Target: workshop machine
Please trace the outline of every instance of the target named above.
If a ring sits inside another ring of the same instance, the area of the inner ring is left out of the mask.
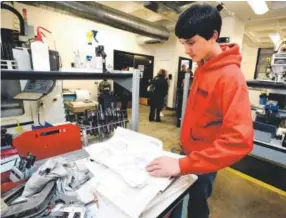
[[[286,137],[286,93],[275,93],[275,90],[272,90],[271,93],[264,93],[260,95],[260,105],[263,106],[263,109],[257,110],[256,113],[256,117],[254,123],[253,122],[254,128],[254,135],[255,139],[269,144],[276,144],[286,148],[286,143],[285,145]]]
[[[36,156],[37,160],[40,160],[66,153],[77,150],[81,149],[80,128],[76,125],[69,123],[63,124],[50,127],[42,128],[24,132],[22,133],[13,140],[13,144],[16,149],[20,155],[25,154],[31,153]]]
[[[59,83],[53,80],[1,80],[1,122],[5,122],[5,126],[11,134],[16,132],[12,129],[15,121],[20,125],[26,125],[24,129],[29,129],[30,125],[35,123],[42,127],[41,120],[51,123],[61,123],[65,121],[65,115],[62,94],[62,89]],[[20,25],[20,31],[16,30],[1,28],[1,69],[30,71],[32,72],[34,63],[33,62],[31,56],[30,42],[34,40],[34,27],[27,24],[27,10],[23,9],[22,14],[13,7],[13,2],[1,2],[1,10],[8,10],[18,17]],[[49,56],[50,68],[53,72],[59,70],[60,64],[58,51],[49,50]]]
[[[35,161],[40,160],[80,149],[82,148],[80,127],[70,123],[65,123],[65,115],[61,87],[53,80],[2,80],[1,83],[1,186],[1,192],[8,190],[26,181],[30,176]],[[13,7],[13,3],[5,2],[1,2],[1,10],[7,10],[18,17],[20,25],[20,30],[5,29],[1,28],[1,69],[33,71],[33,62],[31,56],[30,41],[34,39],[34,27],[27,24],[27,11],[23,9],[23,15]],[[49,50],[49,56],[50,68],[53,72],[59,70],[60,64],[58,51]],[[17,135],[13,127],[15,120],[19,126],[22,125],[23,120],[28,123],[37,125],[24,126],[27,131],[23,131],[16,128]],[[41,115],[47,121],[53,123],[62,123],[61,125],[53,126],[41,123]],[[40,112],[43,107],[45,109]]]
[[[16,70],[24,70],[28,71],[33,69],[34,64],[32,60],[31,47],[30,49],[31,43],[30,42],[34,40],[34,27],[27,24],[27,11],[23,9],[23,15],[7,2],[1,2],[1,9],[9,11],[16,15],[19,20],[20,26],[20,31],[5,28],[1,28],[1,69]],[[13,80],[3,80],[1,83],[1,90],[2,92],[1,97],[2,103],[1,107],[2,117],[9,117],[11,120],[11,114],[9,111],[19,109],[23,102],[19,100],[30,101],[37,101],[50,93],[54,90],[57,81],[49,80],[29,80],[25,81]],[[49,58],[50,68],[53,72],[59,70],[60,66],[60,58],[57,51],[49,50]]]
[[[19,134],[12,139],[12,135],[5,132],[5,129],[0,131],[6,134],[1,135],[2,141],[1,139],[1,192],[4,192],[26,181],[31,175],[33,166],[36,160],[40,160],[45,159],[81,149],[82,147],[80,127],[74,124],[67,123],[59,125],[32,130],[23,132]],[[2,145],[3,140],[3,147]]]
[[[267,92],[260,94],[259,99],[259,103],[263,108],[256,111],[256,117],[254,123],[254,133],[255,139],[267,144],[271,145],[275,145],[275,147],[286,147],[286,90],[273,89],[269,88]],[[286,41],[282,41],[277,47],[272,56],[272,59],[268,58],[267,61],[267,75],[270,81],[260,81],[262,88],[264,83],[269,83],[278,84],[282,85],[286,83]]]
[[[282,42],[281,43],[278,48],[277,52],[274,52],[274,54],[272,56],[271,64],[268,76],[271,81],[280,82],[286,82],[286,40]]]

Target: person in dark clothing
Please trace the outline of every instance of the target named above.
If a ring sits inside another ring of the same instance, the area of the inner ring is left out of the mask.
[[[178,78],[177,89],[180,89],[182,84],[182,80],[183,81],[185,77],[185,73],[187,72],[187,68],[185,64],[183,64],[182,67],[181,71],[178,73]]]
[[[155,114],[156,116],[156,122],[160,122],[161,121],[160,117],[160,113],[163,108],[164,104],[164,99],[167,94],[168,90],[168,83],[166,79],[166,70],[162,69],[158,72],[158,73],[156,77],[152,80],[150,96],[150,108],[149,121],[154,121],[155,119]]]
[[[187,72],[190,73],[190,80],[189,85],[191,88],[191,86],[193,79],[194,76],[193,75],[192,69],[190,67],[189,69],[188,67]],[[182,82],[182,87],[184,87],[184,80],[185,82],[184,78]]]

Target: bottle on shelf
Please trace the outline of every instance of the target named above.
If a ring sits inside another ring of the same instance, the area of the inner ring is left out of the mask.
[[[51,33],[50,31],[42,27],[37,27],[37,34],[35,37],[33,42],[31,42],[31,47],[33,70],[44,71],[50,71],[50,67],[49,52],[48,44],[43,40],[43,35],[45,38],[45,34],[40,30],[43,30],[49,33]]]

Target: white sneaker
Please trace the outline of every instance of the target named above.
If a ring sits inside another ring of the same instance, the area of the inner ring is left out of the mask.
[[[161,111],[160,113],[160,117],[164,117],[164,115]]]

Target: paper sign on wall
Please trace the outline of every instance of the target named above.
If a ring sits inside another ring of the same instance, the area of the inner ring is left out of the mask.
[[[144,65],[138,65],[138,69],[140,70],[140,78],[143,78],[143,74],[145,67]]]

